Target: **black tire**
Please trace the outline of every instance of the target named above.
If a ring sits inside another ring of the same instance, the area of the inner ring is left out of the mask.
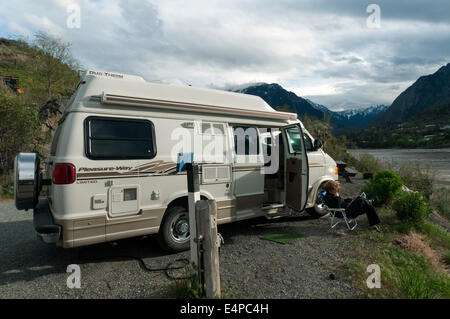
[[[165,213],[162,221],[160,227],[158,237],[158,241],[161,247],[165,250],[171,252],[178,252],[188,250],[190,247],[189,218],[189,213],[187,208],[182,206],[174,206],[168,208]]]
[[[318,189],[316,196],[315,202],[313,207],[307,209],[307,212],[312,216],[316,218],[319,218],[325,216],[328,212],[323,203],[322,202],[321,198],[319,196],[320,193],[324,191],[323,186],[325,184],[322,184]]]

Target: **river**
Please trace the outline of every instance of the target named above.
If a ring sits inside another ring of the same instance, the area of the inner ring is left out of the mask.
[[[436,173],[436,186],[444,186],[450,189],[450,148],[446,148],[442,149],[349,149],[348,151],[353,155],[357,156],[364,153],[367,153],[381,160],[395,161],[400,163],[417,162],[423,167],[428,167]]]

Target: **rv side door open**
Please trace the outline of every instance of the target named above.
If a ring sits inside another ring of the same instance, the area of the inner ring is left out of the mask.
[[[298,211],[302,211],[305,209],[307,201],[308,181],[309,176],[308,169],[308,161],[302,129],[298,123],[293,125],[289,125],[282,128],[283,133],[285,158],[285,179],[286,201],[286,205],[291,208]]]

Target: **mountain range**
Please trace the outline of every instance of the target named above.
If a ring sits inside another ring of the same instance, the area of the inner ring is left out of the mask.
[[[333,128],[333,132],[338,135],[356,131],[362,131],[374,126],[382,129],[385,126],[401,123],[406,123],[412,120],[422,119],[425,125],[434,122],[442,115],[440,122],[450,122],[447,109],[450,98],[450,63],[440,68],[433,74],[422,76],[398,96],[390,106],[380,104],[369,107],[339,111],[332,111],[327,107],[296,95],[295,93],[288,91],[276,83],[256,83],[248,85],[243,85],[238,88],[230,89],[232,91],[259,96],[275,109],[297,113],[300,117],[307,116],[319,118],[329,117]]]
[[[341,111],[330,111],[327,107],[313,102],[307,99],[310,104],[317,109],[321,110],[330,117],[330,120],[333,125],[335,134],[342,134],[346,132],[363,128],[373,121],[377,116],[378,116],[387,110],[390,107],[382,104],[372,106],[355,109],[349,109]]]
[[[391,123],[399,123],[404,122],[416,115],[428,109],[446,102],[450,100],[450,62],[446,65],[441,67],[434,74],[422,76],[414,83],[399,95],[388,109],[374,120],[371,124],[376,126],[385,125]]]
[[[232,91],[247,94],[255,95],[260,97],[273,108],[282,111],[287,111],[296,113],[301,117],[305,115],[322,119],[326,116],[330,118],[330,121],[333,126],[336,133],[341,133],[351,129],[355,129],[363,127],[372,121],[376,117],[387,109],[388,107],[384,105],[377,105],[365,108],[344,110],[345,111],[333,111],[322,105],[296,95],[295,93],[288,91],[278,84],[274,83],[258,83],[231,89]]]
[[[300,116],[306,115],[319,118],[323,118],[324,112],[314,106],[304,98],[298,96],[294,93],[286,90],[278,84],[274,83],[270,84],[266,83],[258,83],[253,85],[245,86],[239,89],[235,89],[232,91],[246,94],[255,95],[260,97],[273,108],[278,110],[282,109],[285,111],[296,113]]]

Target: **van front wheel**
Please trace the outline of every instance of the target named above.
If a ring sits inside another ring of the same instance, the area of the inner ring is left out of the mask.
[[[189,213],[187,209],[181,206],[174,206],[169,208],[168,208],[163,218],[160,228],[158,236],[158,240],[162,248],[168,251],[173,252],[178,252],[188,250],[190,247],[190,245]]]
[[[314,206],[310,208],[307,209],[307,211],[310,215],[314,217],[319,218],[327,214],[328,212],[327,208],[326,207],[323,203],[321,198],[319,196],[320,193],[324,191],[322,184],[317,191],[316,197],[315,199]]]

